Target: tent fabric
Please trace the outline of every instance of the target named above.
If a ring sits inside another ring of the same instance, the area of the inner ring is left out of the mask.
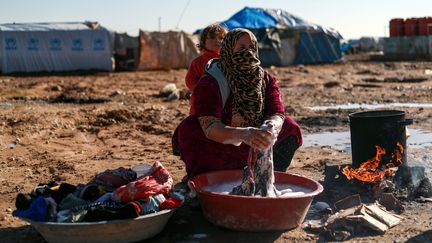
[[[308,22],[281,9],[269,9],[245,7],[230,18],[222,22],[229,30],[237,28],[246,28],[252,31],[257,37],[259,44],[259,57],[263,66],[269,66],[273,65],[280,66],[285,66],[293,64],[308,64],[330,62],[334,62],[340,60],[342,56],[340,45],[340,40],[343,37],[336,30],[329,28],[325,28],[319,25]]]
[[[148,32],[140,31],[140,62],[138,66],[138,70],[146,70],[188,68],[193,59],[197,57],[199,54],[197,47],[190,37],[184,32],[168,31],[170,32]]]
[[[359,40],[359,47],[360,51],[364,52],[383,51],[383,38],[369,37],[361,37]]]
[[[312,33],[304,32],[300,34],[300,38],[299,42],[297,46],[297,53],[296,58],[294,62],[296,64],[303,64],[326,63],[333,62],[337,60],[341,59],[342,56],[340,47],[340,43],[339,39],[332,36],[327,35],[323,33]]]
[[[96,70],[113,71],[112,57],[113,41],[113,36],[111,32],[97,24],[93,23],[30,23],[26,24],[0,24],[0,54],[1,70],[3,73],[26,72],[38,72],[45,71],[49,72],[83,70]]]
[[[136,70],[139,64],[140,52],[140,41],[139,37],[134,37],[129,35],[125,33],[115,33],[114,44],[114,50],[115,54],[114,55],[116,64],[115,69],[119,71],[131,71]]]
[[[284,28],[291,28],[297,30],[312,32],[318,32],[325,33],[339,39],[343,39],[340,33],[332,28],[326,28],[322,26],[308,22],[296,16],[291,14],[286,11],[279,9],[266,9],[266,12],[272,16],[278,21],[278,26],[275,27]]]
[[[252,8],[246,7],[240,11],[235,14],[229,19],[223,22],[229,30],[237,28],[257,29],[266,28],[274,28],[277,24],[277,20],[263,9],[257,8]]]
[[[319,25],[314,24],[306,21],[296,16],[291,14],[284,10],[278,9],[271,9],[257,8],[245,7],[227,20],[222,22],[229,30],[237,28],[257,29],[268,28],[289,28],[297,30],[308,31],[323,32],[332,35],[337,38],[342,38],[339,32],[331,28],[325,28]]]
[[[283,66],[287,66],[293,64],[295,60],[297,49],[296,51],[296,46],[298,42],[299,36],[297,35],[292,38],[287,38],[281,39],[281,61],[280,65]]]
[[[281,40],[278,31],[275,29],[268,29],[262,28],[264,29],[253,29],[252,31],[257,38],[258,42],[259,56],[262,66],[280,65],[282,61],[282,57],[280,52]]]

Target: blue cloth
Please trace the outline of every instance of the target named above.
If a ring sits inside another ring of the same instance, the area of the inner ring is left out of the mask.
[[[28,210],[16,210],[13,212],[13,216],[29,219],[29,220],[42,222],[46,221],[46,213],[48,204],[44,197],[43,196],[39,196],[32,202]]]
[[[147,202],[141,203],[142,210],[141,215],[144,215],[157,212],[159,211],[159,203],[152,197],[151,196]]]

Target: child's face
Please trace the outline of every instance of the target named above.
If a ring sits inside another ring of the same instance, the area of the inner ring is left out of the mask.
[[[209,35],[205,42],[205,48],[210,51],[216,51],[220,50],[222,41],[224,37],[224,34],[217,34],[213,35]]]

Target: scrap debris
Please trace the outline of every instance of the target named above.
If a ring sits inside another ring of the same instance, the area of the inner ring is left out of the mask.
[[[377,202],[366,204],[361,202],[360,195],[356,194],[340,200],[334,204],[336,212],[319,220],[316,219],[312,220],[307,220],[304,225],[304,228],[308,230],[323,232],[327,232],[334,240],[347,240],[357,233],[367,228],[375,231],[381,234],[385,233],[389,229],[399,224],[403,218],[403,217],[395,213],[389,211],[382,205]]]

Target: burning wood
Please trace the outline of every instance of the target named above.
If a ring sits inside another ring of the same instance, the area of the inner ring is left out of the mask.
[[[365,182],[375,183],[380,181],[386,176],[393,176],[398,169],[396,165],[402,163],[403,146],[398,142],[397,144],[398,150],[394,153],[391,154],[391,160],[383,166],[382,163],[382,158],[386,153],[385,149],[377,145],[375,146],[377,151],[375,157],[372,158],[361,164],[359,168],[354,169],[349,166],[345,166],[342,170],[342,172],[348,180],[356,179]]]

